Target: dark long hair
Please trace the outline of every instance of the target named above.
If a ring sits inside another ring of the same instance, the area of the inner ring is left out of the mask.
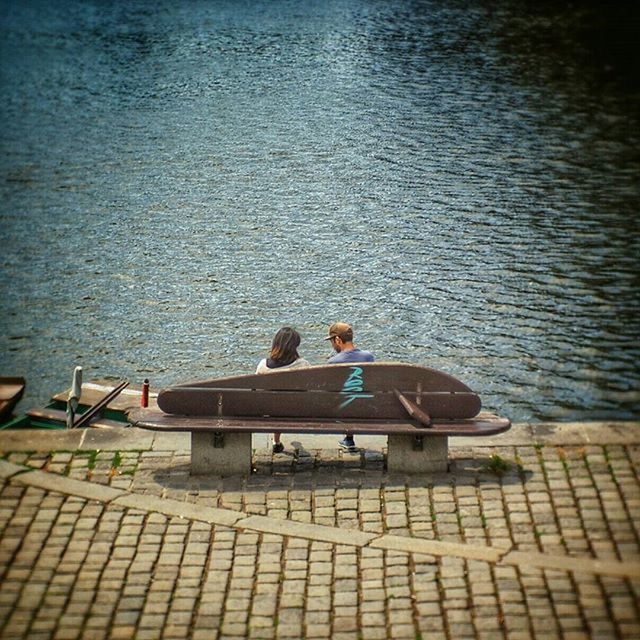
[[[296,348],[300,345],[301,339],[299,333],[290,327],[283,327],[278,331],[274,337],[267,365],[271,368],[281,367],[290,364],[300,357]]]

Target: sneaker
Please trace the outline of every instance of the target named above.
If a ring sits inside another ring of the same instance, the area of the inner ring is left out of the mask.
[[[345,437],[344,439],[338,442],[338,446],[341,448],[345,450],[352,451],[356,448],[355,443],[353,439],[353,437]]]
[[[280,442],[276,443],[274,443],[273,446],[272,450],[274,454],[281,453],[284,451],[284,445]]]

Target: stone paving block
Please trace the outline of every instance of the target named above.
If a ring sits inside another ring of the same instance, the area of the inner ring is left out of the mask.
[[[510,551],[500,560],[504,564],[515,564],[525,566],[541,567],[578,572],[587,570],[591,573],[622,577],[640,578],[640,563],[624,563],[616,561],[607,561],[588,558],[580,558],[565,556],[542,554],[518,551]]]
[[[45,490],[84,498],[88,500],[94,500],[102,502],[109,502],[121,496],[126,495],[123,491],[106,486],[86,482],[38,470],[34,470],[14,477],[12,481],[25,485],[40,488]]]
[[[20,472],[25,472],[25,467],[20,464],[16,464],[0,458],[0,479],[8,479]]]
[[[83,439],[77,449],[111,451],[132,449],[139,450],[150,450],[154,441],[155,434],[150,431],[131,427],[129,428],[113,430],[99,429],[89,429],[85,430]]]
[[[376,535],[354,531],[337,529],[330,527],[313,524],[300,523],[289,521],[281,521],[261,516],[251,516],[236,522],[236,527],[269,533],[275,533],[288,536],[331,542],[338,544],[348,544],[356,546],[366,546]]]
[[[239,513],[233,513],[227,510],[208,507],[202,507],[188,503],[182,503],[172,500],[160,498],[153,496],[133,494],[123,494],[114,500],[114,504],[120,506],[158,512],[166,516],[176,516],[181,518],[205,521],[211,524],[220,524],[232,527],[243,515]]]
[[[492,562],[498,562],[508,549],[492,547],[472,547],[467,545],[450,542],[438,541],[388,535],[384,535],[375,539],[370,543],[371,547],[383,549],[438,556],[455,556]]]
[[[17,430],[4,430],[0,432],[0,451],[9,451],[46,452],[57,450],[73,451],[77,450],[84,434],[84,430],[59,430],[51,431],[15,429]],[[42,437],[44,432],[47,437]]]

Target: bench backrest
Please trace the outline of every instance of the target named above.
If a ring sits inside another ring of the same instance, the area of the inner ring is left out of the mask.
[[[476,417],[481,407],[480,398],[468,387],[451,375],[431,368],[399,363],[364,363],[359,364],[324,365],[302,369],[284,370],[261,375],[247,375],[187,383],[161,391],[158,397],[158,406],[166,413],[188,415],[302,418],[367,419],[407,419],[407,411],[397,397],[396,390],[434,418],[455,419]]]

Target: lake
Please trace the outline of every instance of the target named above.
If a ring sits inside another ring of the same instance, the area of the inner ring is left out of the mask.
[[[1,133],[0,176],[1,291],[0,374],[26,376],[29,388],[21,408],[45,403],[52,393],[69,387],[74,366],[84,366],[84,378],[125,377],[157,387],[191,379],[252,372],[280,326],[293,325],[302,335],[301,354],[318,365],[330,355],[323,336],[332,321],[353,323],[357,345],[374,352],[378,360],[404,361],[439,368],[455,375],[481,394],[485,406],[517,421],[637,419],[640,414],[639,317],[640,89],[624,48],[625,24],[617,10],[588,2],[569,8],[550,3],[455,1],[328,0],[311,3],[291,0],[95,2],[3,2],[0,6]]]

